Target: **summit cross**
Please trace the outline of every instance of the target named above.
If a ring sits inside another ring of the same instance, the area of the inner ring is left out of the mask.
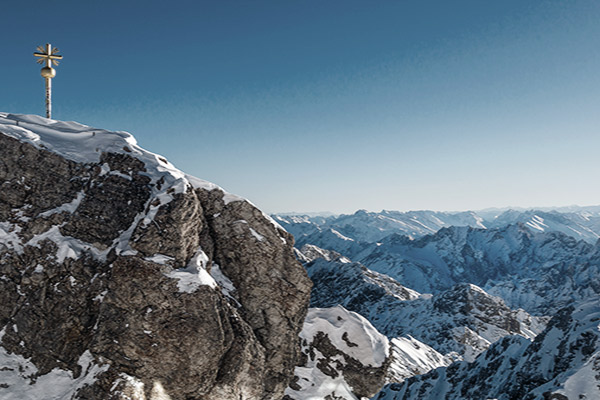
[[[56,70],[52,66],[57,66],[63,57],[63,56],[57,54],[59,50],[56,48],[52,48],[51,44],[46,44],[46,47],[40,46],[37,47],[38,52],[33,53],[36,58],[38,56],[37,63],[42,64],[46,63],[46,66],[41,69],[41,76],[45,78],[46,88],[46,118],[51,118],[51,79],[56,76]]]

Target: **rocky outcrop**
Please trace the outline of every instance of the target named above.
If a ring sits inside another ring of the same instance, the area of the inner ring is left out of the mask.
[[[285,399],[290,400],[317,399],[355,400],[372,396],[383,386],[390,363],[390,347],[387,338],[376,330],[366,319],[355,313],[348,311],[340,306],[330,308],[310,308],[301,334],[303,361],[296,369],[294,379],[287,390]]]
[[[57,398],[92,399],[281,399],[299,358],[299,334],[308,304],[311,283],[292,252],[293,238],[249,202],[228,194],[214,185],[183,174],[162,158],[138,147],[130,134],[99,130],[73,123],[62,123],[35,117],[0,114],[0,358],[4,367],[0,374],[0,398],[21,398],[50,390],[58,391]]]

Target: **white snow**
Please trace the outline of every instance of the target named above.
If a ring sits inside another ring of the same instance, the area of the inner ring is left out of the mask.
[[[68,203],[66,203],[57,208],[46,211],[38,215],[42,217],[47,217],[53,214],[65,212],[73,213],[78,207],[82,200],[84,196],[84,192],[82,191],[77,194],[75,199]]]
[[[94,359],[88,349],[79,358],[78,363],[82,368],[82,373],[78,378],[74,378],[72,372],[56,368],[46,374],[34,379],[30,378],[39,371],[31,361],[19,355],[8,353],[4,348],[0,346],[0,383],[7,387],[0,386],[0,398],[4,400],[60,400],[72,398],[79,389],[94,382],[97,376],[108,369],[109,365],[98,365],[94,363]],[[0,341],[5,332],[4,328],[0,333]]]
[[[301,338],[311,342],[316,334],[321,331],[327,333],[333,345],[346,354],[358,360],[365,365],[380,367],[389,355],[389,340],[374,328],[368,320],[356,313],[346,310],[342,305],[331,308],[310,308],[306,317],[304,327],[300,334]],[[342,338],[345,333],[355,346],[351,346]]]
[[[334,346],[347,355],[357,360],[364,365],[381,366],[389,354],[389,345],[387,337],[381,334],[364,318],[356,313],[348,311],[341,306],[330,308],[310,308],[299,338],[303,339],[304,353],[319,331],[326,334]],[[350,400],[358,400],[349,384],[345,380],[342,370],[337,370],[339,374],[335,377],[326,374],[317,366],[324,362],[335,369],[335,365],[346,363],[345,357],[339,355],[328,361],[318,349],[313,348],[315,357],[309,357],[306,365],[295,368],[295,375],[300,378],[296,383],[301,387],[297,391],[288,387],[285,393],[294,399],[309,400],[321,400],[327,398]]]
[[[353,400],[360,400],[352,393],[352,389],[340,374],[335,378],[325,374],[318,368],[314,366],[308,367],[296,367],[294,374],[299,377],[298,385],[302,388],[298,391],[294,391],[288,387],[284,393],[294,399],[309,400],[323,400],[329,395],[336,399]],[[322,354],[315,349],[316,359],[323,358]]]
[[[40,243],[45,240],[49,240],[54,243],[55,243],[58,248],[55,258],[57,262],[62,263],[67,258],[78,259],[85,250],[95,255],[99,258],[106,255],[106,253],[99,250],[93,246],[75,238],[67,236],[63,236],[60,231],[58,226],[55,225],[45,232],[37,235],[30,239],[25,245],[35,247],[40,247]]]
[[[173,257],[161,254],[156,254],[154,255],[149,257],[143,258],[147,261],[149,261],[157,264],[166,265],[170,264],[174,259]]]
[[[389,374],[394,377],[393,382],[400,382],[412,376],[425,373],[436,368],[450,365],[453,361],[451,357],[444,356],[429,346],[409,336],[395,338],[391,340],[392,354],[392,362],[390,366]]]
[[[600,373],[600,353],[596,353],[574,374],[567,379],[563,389],[556,391],[559,393],[563,394],[569,399],[576,399],[581,398],[580,395],[585,393],[587,399],[600,399],[600,386],[598,382]]]
[[[109,252],[114,249],[118,255],[134,255],[138,252],[130,247],[130,241],[133,231],[140,223],[146,225],[155,223],[154,218],[160,207],[173,199],[175,194],[183,193],[192,188],[199,188],[207,190],[219,190],[223,192],[223,200],[226,205],[235,202],[248,200],[226,192],[217,185],[186,174],[176,168],[163,157],[145,150],[137,145],[135,138],[129,133],[121,131],[113,132],[88,126],[75,122],[63,122],[31,115],[0,113],[0,133],[45,150],[53,152],[70,160],[81,163],[98,163],[103,152],[127,154],[137,158],[144,163],[145,170],[143,174],[148,176],[153,184],[161,181],[160,190],[157,185],[153,185],[153,191],[142,212],[137,215],[129,228],[123,231],[108,249],[99,249],[89,244],[61,234],[58,226],[54,226],[25,243],[19,238],[20,227],[6,222],[0,222],[0,245],[22,254],[24,246],[39,246],[40,242],[47,239],[55,243],[58,248],[56,258],[58,262],[62,262],[67,258],[78,258],[85,250],[98,259],[105,260]],[[187,269],[172,272],[172,276],[177,276],[181,283],[190,291],[198,283],[213,285],[213,279],[201,268],[192,273],[198,276],[190,280]],[[83,190],[70,202],[42,213],[42,218],[61,212],[74,212],[85,196]],[[131,181],[131,176],[121,171],[111,170],[107,163],[102,163],[100,175],[116,175]],[[156,255],[149,260],[163,264],[169,264],[166,256]],[[265,237],[252,228],[251,234],[259,241],[263,241]],[[262,215],[278,229],[284,229],[267,215]],[[286,240],[281,236],[282,243]],[[21,210],[16,210],[17,216]]]
[[[237,201],[248,201],[240,197],[226,192],[217,185],[186,174],[176,168],[163,157],[139,147],[134,137],[129,133],[121,131],[114,132],[95,128],[75,122],[63,122],[31,115],[0,113],[0,132],[22,142],[29,143],[38,148],[50,151],[70,160],[81,163],[98,163],[103,152],[127,154],[137,158],[143,162],[146,170],[144,174],[150,177],[153,184],[163,179],[162,189],[155,188],[147,205],[149,212],[135,218],[134,227],[142,220],[146,225],[152,222],[158,208],[172,199],[174,194],[186,192],[190,188],[200,188],[208,190],[219,190],[223,192],[225,205]],[[83,191],[71,202],[51,210],[45,211],[41,216],[48,216],[62,211],[72,212],[76,209],[84,195]],[[0,243],[8,243],[14,246],[19,241],[17,236],[3,226],[0,226]],[[126,244],[133,229],[127,229],[117,243],[117,253],[130,250]],[[112,171],[105,162],[101,167],[101,175],[109,174],[121,176],[127,180],[132,177],[119,171]],[[149,206],[157,197],[160,201],[160,205]]]
[[[0,222],[0,245],[3,245],[16,252],[21,253],[23,248],[22,244],[21,239],[17,234],[21,231],[21,227],[11,224],[8,222]]]
[[[178,280],[177,286],[180,292],[191,293],[195,292],[201,286],[208,286],[214,289],[218,286],[214,278],[210,275],[206,269],[207,264],[209,260],[207,255],[199,248],[185,268],[178,269],[164,274],[169,277]]]
[[[233,293],[237,290],[232,282],[222,271],[219,265],[213,262],[210,273],[212,277],[219,285],[221,287],[222,293],[228,297],[233,298]]]
[[[103,290],[99,295],[95,296],[92,300],[94,301],[98,301],[102,302],[104,298],[108,292],[108,290]]]
[[[262,242],[265,239],[264,236],[261,235],[252,228],[249,228],[251,233],[257,240]]]

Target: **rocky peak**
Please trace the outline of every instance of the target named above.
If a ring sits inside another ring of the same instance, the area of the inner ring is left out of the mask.
[[[517,318],[517,313],[512,311],[500,298],[492,296],[487,293],[480,288],[472,284],[465,283],[456,285],[452,288],[433,297],[433,309],[443,313],[458,316],[468,316],[477,315],[477,318],[484,323],[492,324],[503,329],[511,334],[516,334],[521,333],[520,328],[520,322]]]
[[[130,134],[97,129],[76,123],[55,121],[37,117],[0,113],[0,332],[0,358],[6,367],[0,374],[0,398],[39,397],[35,394],[54,389],[58,398],[143,399],[147,398],[198,399],[281,399],[299,355],[298,336],[308,304],[311,283],[292,252],[293,238],[266,215],[242,198],[229,194],[215,185],[180,172],[164,158],[140,148]],[[61,376],[61,385],[51,385]]]
[[[300,336],[302,341],[303,362],[296,368],[294,380],[287,390],[285,400],[324,399],[355,400],[371,396],[377,392],[384,383],[390,360],[390,347],[388,339],[380,333],[364,318],[358,314],[339,306],[330,308],[310,308]]]

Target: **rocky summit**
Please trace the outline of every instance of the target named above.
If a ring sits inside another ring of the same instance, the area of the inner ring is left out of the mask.
[[[227,193],[219,187],[180,172],[164,158],[140,148],[129,133],[100,130],[72,122],[60,122],[38,117],[0,113],[0,364],[0,399],[236,399],[281,399],[301,359],[299,335],[307,311],[311,284],[302,266],[294,259],[292,236],[246,200]]]

